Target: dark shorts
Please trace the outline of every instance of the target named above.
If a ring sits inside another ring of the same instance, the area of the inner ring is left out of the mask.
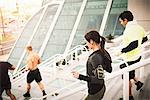
[[[30,71],[27,76],[27,83],[30,83],[35,80],[37,83],[41,81],[42,80],[41,75],[39,69],[35,69],[37,70]]]
[[[129,80],[132,79],[134,79],[135,75],[135,70],[133,70],[129,72]],[[141,59],[141,55],[137,60],[133,61],[127,62],[128,65],[131,65],[136,63],[140,61]],[[123,64],[121,64],[120,67],[121,69],[125,67],[127,67],[125,63]]]

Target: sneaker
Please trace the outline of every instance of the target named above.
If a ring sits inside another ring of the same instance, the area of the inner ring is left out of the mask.
[[[134,84],[137,85],[136,89],[137,91],[140,90],[143,85],[143,83],[139,81],[136,83]]]
[[[129,100],[134,100],[134,97],[133,96],[129,96]]]
[[[43,92],[43,96],[48,95],[44,92]],[[46,97],[44,98],[42,99],[45,100],[48,98]]]
[[[44,91],[43,96],[47,95]]]
[[[26,93],[22,95],[25,97],[31,97],[30,94],[31,93]]]
[[[133,96],[129,96],[129,100],[134,100],[134,97]],[[119,98],[119,100],[123,100],[123,98]]]
[[[60,93],[56,93],[52,94],[52,96],[58,96],[59,94]]]
[[[55,93],[55,96],[58,96],[59,94],[60,93]]]

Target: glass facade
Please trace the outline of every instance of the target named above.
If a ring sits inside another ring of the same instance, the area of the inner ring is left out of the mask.
[[[49,33],[49,30],[53,21],[59,6],[61,5],[57,4],[47,6],[43,6],[43,8],[36,13],[29,21],[25,27],[23,31],[15,45],[13,50],[12,51],[8,60],[10,62],[15,65],[24,66],[26,61],[26,57],[27,55],[25,49],[25,48],[27,44],[31,44],[36,52],[40,51],[45,39],[49,38],[46,44],[45,43],[46,46],[43,51],[41,57],[43,61],[52,56],[56,54],[63,54],[65,50],[69,40],[72,31],[81,7],[83,0],[65,0],[59,16],[51,33]],[[86,6],[82,14],[82,16],[76,31],[72,44],[70,49],[78,45],[84,44],[85,42],[83,37],[86,32],[92,29],[99,31],[103,18],[108,1],[109,0],[87,0]],[[119,23],[118,20],[118,16],[122,11],[127,9],[127,0],[113,0],[112,6],[109,13],[105,27],[104,31],[103,36],[107,36],[111,34],[112,36],[116,36],[122,34],[123,28]],[[48,38],[46,34],[51,34]],[[22,61],[18,65],[19,60]],[[48,2],[50,1],[46,0],[44,1]],[[60,1],[62,0],[57,0]]]

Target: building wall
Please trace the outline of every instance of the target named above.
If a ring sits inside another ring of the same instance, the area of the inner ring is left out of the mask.
[[[134,15],[134,17],[138,22],[138,23],[144,27],[146,31],[150,31],[150,0],[128,0],[128,10],[132,11]]]

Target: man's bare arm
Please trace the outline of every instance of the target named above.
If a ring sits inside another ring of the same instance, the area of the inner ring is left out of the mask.
[[[41,62],[40,57],[38,60],[38,64],[42,63]]]
[[[36,57],[37,61],[38,60],[37,64],[40,64],[41,62],[41,60],[39,56],[37,54]]]
[[[9,70],[15,70],[15,66],[11,66],[13,67],[9,68]]]

